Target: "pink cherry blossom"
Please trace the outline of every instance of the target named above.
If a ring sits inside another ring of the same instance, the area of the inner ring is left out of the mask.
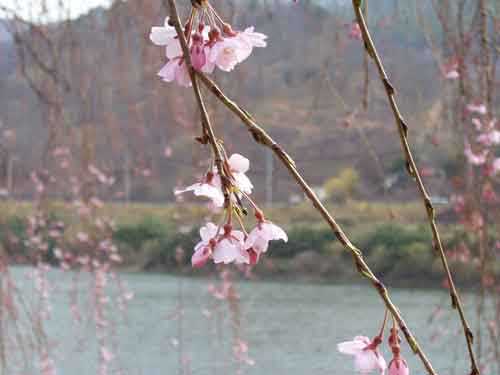
[[[483,145],[488,147],[493,145],[497,145],[500,144],[500,131],[496,130],[492,130],[492,131],[484,133],[478,136],[477,141]]]
[[[445,78],[449,80],[455,80],[459,78],[459,74],[457,70],[451,70],[445,73]]]
[[[384,359],[377,349],[378,345],[381,343],[381,339],[377,336],[372,342],[367,336],[356,336],[353,341],[342,342],[337,346],[340,353],[355,356],[355,370],[361,374],[368,374],[375,370],[378,370],[380,374],[385,374],[386,364]]]
[[[88,242],[89,240],[90,239],[88,234],[84,232],[79,232],[78,231],[77,236],[78,241],[83,242]]]
[[[200,229],[200,236],[202,240],[195,246],[195,251],[192,257],[192,266],[196,268],[201,267],[206,264],[211,257],[216,264],[221,263],[227,264],[231,263],[244,264],[248,264],[250,260],[248,253],[244,249],[244,234],[240,231],[236,231],[232,229],[231,225],[225,225],[222,229],[212,223],[209,223]]]
[[[269,241],[274,240],[282,240],[285,242],[289,241],[287,235],[283,229],[269,221],[262,220],[257,225],[249,234],[245,242],[244,246],[250,254],[251,264],[257,264],[261,254],[266,252],[269,245]]]
[[[170,158],[172,156],[173,152],[172,147],[168,146],[166,146],[164,150],[164,155],[166,158]]]
[[[410,371],[406,361],[402,358],[394,358],[389,364],[388,371],[389,375],[409,375]]]
[[[212,49],[208,46],[206,46],[204,47],[204,51],[206,58],[206,62],[201,69],[202,72],[205,73],[211,73],[214,71],[215,67],[216,66],[214,62],[210,61],[211,60],[207,57],[210,56],[211,50]]]
[[[224,233],[223,235],[214,248],[213,253],[213,259],[215,264],[222,263],[226,264],[234,262],[237,264],[249,264],[249,256],[244,247],[244,232],[232,230],[227,224],[224,228]]]
[[[176,83],[183,87],[189,87],[192,85],[189,72],[183,58],[177,57],[168,62],[157,74],[166,82],[171,82],[175,81]]]
[[[196,33],[192,36],[193,41],[190,52],[191,54],[191,59],[193,67],[197,70],[201,70],[206,63],[207,59],[204,46],[203,39],[202,35]]]
[[[200,236],[202,240],[196,245],[194,249],[195,251],[191,259],[193,267],[198,268],[204,266],[212,255],[213,249],[215,245],[216,237],[220,229],[214,224],[210,222],[200,229]]]
[[[464,152],[468,162],[473,165],[478,166],[483,165],[486,161],[488,155],[488,151],[484,150],[478,154],[475,154],[472,150],[470,144],[466,143],[465,145]]]
[[[500,172],[500,158],[496,158],[493,162],[492,164],[493,174],[496,174]]]
[[[451,80],[455,80],[459,78],[458,66],[457,62],[452,60],[452,61],[444,65],[442,69],[444,75],[446,79]]]
[[[175,195],[178,195],[188,191],[192,191],[197,196],[203,196],[207,197],[211,199],[215,206],[220,207],[224,206],[224,196],[221,189],[221,184],[220,177],[212,172],[208,172],[201,182],[192,185],[180,190],[175,190]]]
[[[253,185],[245,173],[249,170],[250,163],[248,159],[239,154],[234,154],[229,158],[228,162],[230,170],[235,180],[236,186],[243,192],[247,194],[251,194],[253,187]]]
[[[41,374],[44,375],[56,375],[57,373],[54,361],[51,359],[47,353],[43,353],[41,356],[40,362],[40,366]]]
[[[389,364],[389,375],[409,375],[410,371],[407,363],[401,355],[400,343],[401,341],[398,328],[394,321],[391,331],[388,342],[392,352],[393,356]]]
[[[110,362],[114,359],[114,355],[108,348],[103,346],[102,348],[101,346],[100,353],[101,357],[104,362]]]
[[[362,32],[358,22],[354,21],[352,23],[348,24],[348,37],[354,40],[362,40]]]
[[[249,57],[254,47],[264,48],[268,45],[266,41],[267,37],[265,34],[254,32],[254,27],[252,26],[247,28],[242,32],[238,33],[235,38],[246,44],[248,48],[242,50],[241,58],[241,62]]]
[[[475,126],[477,131],[480,131],[483,127],[483,125],[480,119],[476,118],[473,118],[472,120],[472,124]]]
[[[239,38],[235,37],[227,37],[222,40],[217,42],[211,49],[210,52],[209,61],[214,64],[220,69],[227,72],[232,71],[236,65],[244,60],[251,52],[247,51],[252,48],[245,42]]]
[[[181,56],[182,55],[182,51],[180,43],[177,37],[177,34],[175,28],[169,25],[168,22],[169,18],[168,17],[165,19],[165,23],[163,27],[152,27],[150,35],[150,39],[155,45],[162,46],[166,46],[166,57],[170,59]]]
[[[487,109],[485,105],[480,103],[470,103],[472,104],[468,104],[466,108],[468,112],[473,113],[477,113],[483,115],[484,115],[487,113]]]

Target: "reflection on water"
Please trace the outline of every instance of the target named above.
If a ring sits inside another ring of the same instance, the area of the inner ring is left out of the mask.
[[[241,310],[241,336],[249,345],[249,354],[256,362],[254,366],[235,364],[232,354],[232,334],[229,311],[224,301],[216,301],[207,290],[208,280],[145,274],[123,274],[122,278],[135,295],[124,317],[118,320],[115,342],[116,359],[112,364],[110,373],[141,375],[187,374],[186,368],[193,374],[236,374],[238,367],[243,374],[298,374],[354,374],[352,359],[341,355],[336,351],[336,344],[360,334],[372,336],[378,331],[384,310],[374,291],[369,286],[322,285],[258,282],[238,282],[237,290],[241,297],[239,306]],[[430,312],[439,304],[448,305],[448,295],[443,291],[394,290],[392,294],[395,302],[401,309],[410,327],[416,334],[439,374],[465,374],[468,366],[463,338],[457,335],[459,327],[455,314],[446,314],[434,323],[429,321]],[[91,319],[77,324],[72,320],[68,306],[71,275],[53,270],[50,278],[58,290],[52,294],[53,317],[47,324],[48,335],[53,341],[58,374],[86,375],[97,373],[98,348],[95,342],[95,329]],[[409,362],[413,373],[425,373],[417,358],[411,355],[407,346],[403,345],[403,353]],[[16,278],[22,279],[23,270],[16,269]],[[384,354],[388,360],[390,352],[384,344]],[[214,312],[215,304],[220,304],[219,309]],[[438,333],[439,340],[431,339]],[[178,312],[181,303],[182,313]]]

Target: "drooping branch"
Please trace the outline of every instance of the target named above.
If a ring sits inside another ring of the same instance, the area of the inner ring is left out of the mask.
[[[452,307],[457,310],[462,324],[471,363],[471,374],[476,375],[480,374],[473,348],[473,335],[467,320],[465,314],[460,298],[454,283],[437,226],[435,218],[435,210],[417,167],[408,142],[408,127],[399,109],[396,99],[395,90],[390,81],[387,75],[364,18],[362,10],[362,0],[353,0],[353,6],[357,21],[361,29],[366,52],[372,59],[376,66],[394,116],[396,123],[402,148],[406,159],[406,164],[408,172],[415,181],[425,206],[428,220],[432,233],[434,242],[434,246],[439,255],[448,281],[451,299]]]
[[[203,136],[208,138],[208,141],[211,145],[217,167],[221,177],[222,185],[222,189],[225,199],[225,205],[227,206],[230,201],[230,189],[229,182],[225,173],[223,158],[218,141],[216,137],[200,90],[194,68],[191,61],[191,57],[185,34],[181,24],[176,5],[174,0],[168,0],[170,11],[170,17],[176,30],[183,51],[184,61],[188,70],[198,106],[200,111],[203,128]],[[197,8],[193,6],[193,11],[196,12]]]
[[[286,168],[309,199],[314,207],[320,214],[331,229],[334,235],[340,242],[352,255],[359,273],[370,281],[372,285],[376,290],[386,306],[398,323],[414,353],[418,355],[424,366],[430,375],[435,375],[436,373],[412,332],[408,327],[399,310],[394,304],[391,299],[388,290],[383,284],[375,275],[365,261],[361,250],[354,246],[341,227],[332,216],[299,172],[294,161],[277,142],[275,142],[247,111],[225,95],[219,87],[203,73],[196,71],[197,75],[211,92],[232,112],[244,123],[255,141],[263,146],[270,148]]]

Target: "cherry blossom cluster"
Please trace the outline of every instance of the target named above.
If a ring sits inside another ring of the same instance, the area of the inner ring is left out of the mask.
[[[223,20],[207,0],[193,1],[193,7],[190,15],[184,26],[184,32],[190,52],[191,63],[194,69],[206,73],[212,73],[217,68],[226,72],[232,71],[237,64],[241,63],[250,56],[254,47],[266,47],[267,36],[261,33],[254,32],[254,27],[249,27],[242,31],[233,30],[232,26]],[[183,87],[191,87],[191,82],[188,69],[184,59],[180,41],[175,29],[167,17],[163,26],[151,28],[150,39],[156,45],[165,47],[167,62],[158,74],[166,82],[174,82]]]
[[[48,274],[51,269],[48,260],[57,264],[62,271],[75,273],[84,272],[89,274],[89,284],[81,288],[78,277],[73,277],[69,294],[69,304],[72,317],[76,322],[81,323],[83,309],[87,308],[98,333],[100,374],[104,375],[109,373],[110,364],[114,359],[114,355],[110,348],[113,321],[110,314],[113,306],[123,312],[134,294],[126,288],[114,268],[123,262],[119,249],[112,240],[116,227],[113,219],[103,214],[101,209],[105,205],[89,187],[110,188],[115,182],[114,178],[94,165],[88,165],[82,176],[69,147],[60,146],[53,149],[52,156],[59,172],[52,174],[47,170],[32,172],[31,177],[34,186],[36,212],[28,217],[28,237],[25,244],[30,250],[36,264],[34,271],[28,275],[33,281],[35,290],[39,296],[40,303],[36,312],[41,320],[51,319],[50,295],[57,289],[49,283]],[[76,219],[65,221],[48,214],[41,203],[47,193],[60,185],[73,198],[64,203],[65,214]],[[55,366],[47,348],[40,356],[40,369],[43,374],[53,375]],[[79,294],[79,289],[89,291],[91,297],[83,304]]]
[[[478,166],[482,166],[485,175],[492,176],[500,173],[500,158],[497,153],[500,142],[500,131],[498,128],[496,119],[492,118],[488,118],[488,112],[486,106],[483,104],[472,103],[466,107],[466,111],[471,114],[477,116],[472,118],[472,123],[477,133],[474,150],[470,143],[466,140],[464,147],[464,153],[467,160],[471,165]]]
[[[223,174],[219,173],[217,166],[213,165],[200,181],[183,189],[175,190],[176,195],[191,191],[197,196],[203,196],[209,198],[216,207],[224,207],[226,212],[226,220],[221,226],[210,222],[200,229],[201,241],[195,246],[192,261],[193,267],[203,267],[210,259],[217,264],[257,264],[261,255],[268,251],[269,241],[278,240],[288,241],[287,235],[283,229],[265,219],[263,212],[250,197],[254,186],[246,174],[251,164],[248,159],[239,154],[234,154],[223,161]],[[241,201],[245,198],[250,204],[254,210],[257,223],[254,229],[247,233],[242,219],[246,212]],[[236,215],[241,230],[234,230],[233,219]],[[226,183],[222,184],[224,178]]]
[[[344,354],[354,356],[356,372],[360,374],[369,374],[377,370],[380,374],[385,374],[387,367],[389,371],[389,375],[409,375],[410,371],[406,361],[401,355],[400,344],[401,340],[399,336],[396,322],[393,319],[393,328],[391,328],[388,343],[391,349],[393,356],[388,366],[386,362],[379,350],[379,346],[383,341],[383,336],[387,315],[387,311],[380,333],[372,340],[365,336],[357,336],[351,341],[339,343],[337,347],[339,351]]]

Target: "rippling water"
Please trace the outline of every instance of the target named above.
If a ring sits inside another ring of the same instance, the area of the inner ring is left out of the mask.
[[[288,375],[317,374],[354,374],[351,358],[338,354],[336,344],[360,334],[374,336],[379,328],[385,310],[374,292],[369,286],[322,285],[269,282],[237,282],[237,290],[240,295],[241,338],[249,343],[249,356],[255,360],[254,366],[236,364],[232,356],[231,341],[234,331],[231,327],[229,310],[225,301],[217,301],[207,290],[208,280],[146,274],[122,274],[122,278],[135,295],[123,318],[118,319],[115,342],[116,359],[111,363],[109,373],[138,374],[159,375],[168,374],[284,374]],[[392,291],[393,298],[440,374],[465,374],[468,366],[463,338],[456,334],[459,327],[455,314],[446,314],[438,320],[431,323],[429,319],[431,311],[440,304],[448,306],[448,297],[445,291],[399,290]],[[47,326],[48,335],[54,347],[54,357],[60,375],[97,374],[98,352],[95,327],[90,319],[79,325],[72,320],[68,306],[68,292],[71,286],[71,275],[54,270],[49,277],[57,290],[52,293],[53,315]],[[411,355],[407,346],[403,343],[403,353],[409,362],[413,373],[426,373],[416,357]],[[15,278],[22,279],[23,270],[17,269]],[[389,352],[384,344],[384,354],[389,360]],[[219,308],[214,313],[214,307],[218,302]],[[88,285],[82,280],[81,287]],[[432,340],[437,334],[440,339]],[[178,314],[181,305],[182,314]]]

